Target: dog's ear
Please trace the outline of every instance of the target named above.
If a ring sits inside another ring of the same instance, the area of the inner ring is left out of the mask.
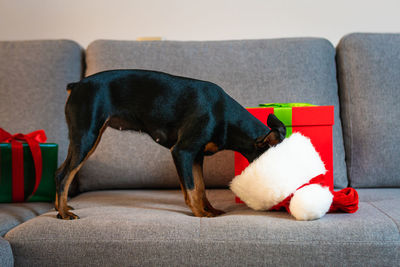
[[[279,136],[280,141],[283,141],[286,135],[286,128],[284,124],[273,114],[269,114],[267,121],[267,124],[271,129],[272,130],[277,132]]]
[[[256,146],[260,148],[264,148],[267,146],[273,146],[283,141],[286,135],[286,128],[284,124],[273,114],[268,115],[267,124],[271,129],[271,131],[267,134],[263,136],[258,137],[255,142]]]
[[[261,149],[267,147],[273,146],[281,142],[279,135],[276,131],[272,130],[266,135],[258,137],[255,141],[255,145],[259,148]]]

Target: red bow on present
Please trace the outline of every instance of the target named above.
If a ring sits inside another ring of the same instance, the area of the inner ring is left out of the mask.
[[[25,135],[20,133],[12,135],[1,128],[0,129],[0,142],[4,142],[11,143],[12,153],[12,198],[13,202],[20,202],[24,201],[24,179],[23,156],[23,146],[21,141],[27,142],[30,148],[32,155],[34,163],[35,169],[35,186],[31,196],[34,195],[40,183],[42,175],[42,157],[40,148],[39,143],[44,143],[47,139],[46,135],[44,130],[38,130]]]

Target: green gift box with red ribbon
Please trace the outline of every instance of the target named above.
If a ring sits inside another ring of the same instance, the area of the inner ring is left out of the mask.
[[[43,130],[39,130],[25,135],[20,133],[12,135],[4,130],[0,128],[0,202],[22,202],[26,201],[31,202],[53,202],[55,198],[55,182],[54,175],[57,168],[58,150],[58,145],[53,143],[44,143],[47,138]]]
[[[250,113],[266,125],[268,115],[272,113],[285,124],[287,132],[285,137],[289,137],[293,132],[299,132],[308,137],[319,154],[325,165],[327,172],[324,176],[325,184],[329,185],[330,189],[333,189],[333,153],[332,128],[334,124],[334,106],[318,106],[306,103],[271,103],[267,104],[260,104],[259,107],[254,107],[246,108]],[[249,164],[247,160],[240,154],[235,152],[235,176],[240,174]],[[239,203],[239,198],[235,200]]]

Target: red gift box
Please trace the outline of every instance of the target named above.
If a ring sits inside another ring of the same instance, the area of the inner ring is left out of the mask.
[[[327,171],[324,178],[327,184],[333,191],[333,154],[332,131],[332,127],[334,123],[334,106],[312,106],[308,104],[266,104],[267,107],[246,108],[250,113],[266,125],[267,119],[269,114],[273,113],[284,123],[287,128],[287,133],[286,138],[295,132],[299,132],[310,138],[311,141],[317,152],[319,153]],[[240,174],[249,164],[246,158],[239,153],[235,152],[235,176]],[[243,203],[240,199],[236,197],[236,203]]]

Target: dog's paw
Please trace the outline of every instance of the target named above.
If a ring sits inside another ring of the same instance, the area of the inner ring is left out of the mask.
[[[57,215],[58,220],[59,219],[68,220],[73,220],[81,218],[79,216],[75,214],[70,212],[67,212],[63,215],[62,216],[59,212]]]
[[[215,209],[214,208],[213,212],[215,215],[216,216],[222,215],[226,213],[225,212],[221,210]]]
[[[224,211],[215,209],[211,209],[213,210],[205,210],[193,212],[196,217],[216,217],[225,213]]]
[[[208,201],[206,204],[205,210],[212,213],[213,214],[215,215],[213,216],[211,217],[214,217],[224,214],[225,212],[221,210],[215,209]]]

